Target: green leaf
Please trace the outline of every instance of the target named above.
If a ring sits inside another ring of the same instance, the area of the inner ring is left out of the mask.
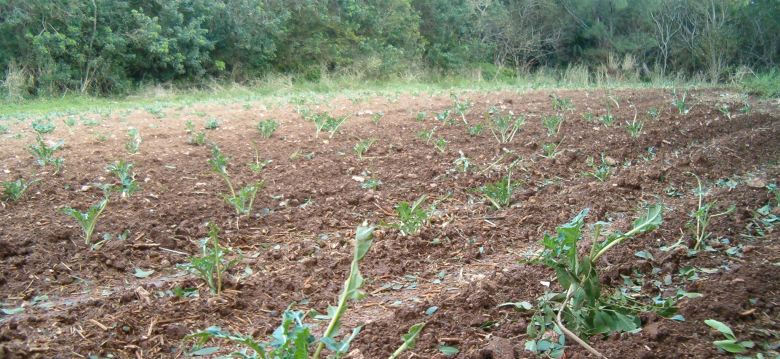
[[[533,309],[533,305],[529,302],[525,301],[521,302],[512,302],[504,303],[497,305],[497,307],[510,306],[514,306],[516,310],[521,311],[527,311]]]
[[[438,350],[445,355],[450,356],[448,355],[453,355],[459,353],[459,350],[456,348],[448,346],[440,346],[442,347],[438,347]]]
[[[433,306],[429,308],[425,311],[426,316],[427,315],[431,315],[435,313],[438,309],[438,307],[437,306]]]
[[[219,347],[208,347],[196,351],[189,354],[191,354],[197,356],[201,356],[208,355],[212,354],[216,352],[221,348]]]
[[[406,334],[402,336],[403,340],[407,343],[408,348],[413,348],[414,343],[417,337],[425,325],[427,323],[419,323],[414,325],[409,329],[408,334]]]
[[[135,277],[140,278],[146,278],[148,277],[156,271],[154,270],[144,271],[139,268],[135,268]]]
[[[684,322],[685,320],[685,318],[681,315],[678,314],[671,317],[668,319]]]
[[[356,231],[355,244],[355,254],[354,259],[358,261],[362,260],[372,244],[373,240],[373,232],[377,227],[369,227],[359,226]]]
[[[731,340],[735,340],[735,336],[732,330],[725,324],[716,320],[709,319],[704,321],[707,325],[719,331],[724,334],[727,338]]]
[[[662,205],[657,204],[655,205],[649,206],[647,214],[642,216],[636,220],[633,224],[635,228],[641,228],[639,232],[651,231],[659,228],[662,222]]]
[[[25,308],[21,307],[17,308],[7,309],[0,309],[4,314],[8,315],[12,315],[24,312]]]
[[[716,345],[726,351],[732,353],[741,353],[745,351],[746,349],[742,346],[738,344],[736,344],[734,340],[725,340],[721,341],[716,341],[712,343]]]

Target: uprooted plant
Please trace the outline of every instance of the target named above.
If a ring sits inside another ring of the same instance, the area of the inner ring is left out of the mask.
[[[210,221],[207,226],[210,228],[209,236],[201,241],[201,257],[187,257],[189,263],[177,264],[176,267],[189,273],[194,274],[205,281],[213,294],[219,295],[222,290],[222,276],[231,267],[242,259],[239,252],[239,258],[230,260],[224,258],[231,251],[219,245],[218,233],[219,229]]]
[[[732,205],[730,208],[723,212],[715,214],[710,214],[710,211],[716,202],[715,201],[703,204],[704,191],[700,179],[696,174],[689,173],[696,178],[698,185],[698,208],[690,214],[691,220],[687,226],[691,231],[695,240],[694,250],[699,250],[703,242],[712,234],[705,231],[711,219],[728,214],[735,210],[736,206]]]
[[[366,294],[360,290],[364,284],[364,278],[360,275],[359,264],[364,258],[373,243],[373,231],[375,227],[358,226],[355,234],[354,253],[349,275],[339,296],[337,306],[328,306],[327,315],[315,315],[315,319],[326,320],[330,319],[328,326],[322,336],[317,340],[311,333],[312,326],[304,322],[306,315],[303,311],[292,310],[293,302],[283,314],[281,325],[273,332],[270,343],[257,342],[251,334],[245,335],[223,331],[220,327],[214,326],[193,334],[186,336],[184,340],[197,339],[189,353],[195,353],[204,350],[203,345],[211,339],[221,339],[242,346],[240,350],[232,352],[227,356],[251,359],[318,359],[325,348],[333,352],[332,357],[339,358],[346,354],[352,341],[362,328],[357,326],[349,335],[345,335],[341,341],[336,340],[339,335],[339,330],[350,301],[361,300]],[[420,323],[411,328],[408,335],[404,335],[404,342],[391,359],[407,348],[411,347],[425,323]],[[314,354],[310,356],[311,351],[315,345]],[[210,347],[217,351],[220,347]]]
[[[641,323],[637,315],[643,312],[654,311],[665,317],[673,315],[676,311],[672,301],[665,301],[661,304],[648,305],[622,295],[619,290],[612,295],[603,295],[596,264],[599,259],[613,248],[638,234],[655,230],[662,224],[662,205],[650,205],[646,213],[633,222],[633,228],[625,234],[614,230],[604,241],[599,241],[605,223],[596,223],[593,243],[589,252],[581,255],[577,244],[582,238],[583,220],[589,209],[584,210],[568,223],[557,227],[557,236],[545,235],[541,243],[545,247],[537,258],[520,262],[547,265],[556,271],[557,280],[563,290],[561,293],[547,293],[538,299],[538,307],[526,329],[530,339],[526,347],[534,352],[545,351],[538,348],[554,349],[548,331],[552,329],[581,345],[599,358],[604,357],[583,340],[594,334],[606,334],[614,332],[629,332],[637,329]]]
[[[207,161],[213,166],[211,172],[220,175],[227,183],[231,192],[230,195],[219,193],[216,194],[233,206],[237,215],[246,215],[250,212],[257,192],[264,183],[264,181],[254,184],[247,185],[246,187],[240,188],[238,192],[235,191],[227,171],[227,163],[232,155],[225,157],[219,148],[216,144],[212,144],[213,149],[212,154],[213,158]]]

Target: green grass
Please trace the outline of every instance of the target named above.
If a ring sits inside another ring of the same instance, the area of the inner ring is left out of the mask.
[[[271,74],[256,80],[253,86],[249,87],[231,83],[223,83],[209,90],[190,89],[184,90],[169,90],[160,94],[151,86],[141,87],[133,95],[120,97],[96,97],[73,95],[26,100],[18,104],[6,101],[0,103],[0,117],[14,117],[21,114],[40,115],[68,112],[100,112],[133,109],[142,110],[148,106],[171,107],[213,102],[226,103],[240,103],[276,97],[287,98],[312,95],[330,97],[350,91],[369,92],[376,96],[391,97],[396,93],[428,94],[467,90],[486,91],[520,91],[536,89],[571,88],[642,88],[704,87],[708,85],[669,78],[648,83],[636,82],[603,81],[598,83],[573,83],[565,79],[564,70],[545,69],[524,76],[498,79],[494,81],[481,79],[474,70],[467,69],[454,74],[443,74],[435,72],[424,72],[411,76],[380,79],[368,79],[352,76],[332,74],[314,82],[301,81],[293,75]],[[777,79],[780,75],[770,74],[757,77],[751,84],[766,94],[773,85],[776,94],[777,89],[776,80],[772,86],[771,80]]]

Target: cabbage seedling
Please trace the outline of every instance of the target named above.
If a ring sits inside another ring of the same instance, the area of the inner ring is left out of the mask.
[[[192,133],[194,137],[190,137],[187,142],[193,143],[198,146],[203,146],[205,143],[207,139],[206,133],[204,132],[192,132]]]
[[[414,325],[409,329],[407,334],[403,335],[402,338],[404,342],[388,359],[394,359],[404,351],[404,350],[413,348],[416,339],[426,323],[419,323]]]
[[[71,216],[78,222],[85,234],[85,244],[89,244],[91,235],[93,234],[99,216],[103,211],[108,203],[108,199],[105,199],[100,202],[92,206],[86,213],[82,213],[75,209],[68,207],[57,211]]]
[[[440,151],[442,153],[444,153],[449,142],[443,138],[439,138],[433,141],[434,145],[434,147]]]
[[[399,202],[396,208],[396,212],[399,218],[399,223],[389,224],[383,221],[380,224],[380,225],[398,229],[401,233],[402,236],[415,233],[423,227],[430,224],[430,217],[435,212],[437,205],[450,196],[450,194],[429,206],[428,210],[424,210],[420,205],[426,200],[426,195],[423,195],[411,205],[407,202]]]
[[[54,152],[66,141],[61,140],[50,147],[48,147],[42,138],[39,135],[36,139],[38,143],[37,145],[33,144],[28,145],[28,147],[24,149],[36,158],[36,162],[42,167],[49,163],[56,163],[53,158]]]
[[[683,98],[679,98],[677,92],[673,90],[672,95],[675,96],[675,100],[670,103],[677,108],[680,115],[684,115],[689,113],[690,109],[688,108],[686,103],[687,91],[685,91],[682,97]]]
[[[425,130],[420,131],[415,133],[416,136],[424,140],[427,144],[429,143],[436,128],[435,127],[432,129],[427,131]]]
[[[254,158],[254,163],[250,162],[247,162],[247,165],[253,172],[258,173],[270,163],[273,162],[271,159],[265,159],[267,160],[261,162],[259,158],[259,152],[255,141],[252,141],[252,145],[255,153]]]
[[[266,119],[268,120],[258,122],[258,126],[256,127],[261,133],[264,138],[270,138],[272,134],[280,125],[276,120],[272,119]]]
[[[205,121],[205,127],[203,127],[207,130],[213,130],[218,128],[221,122],[215,118],[211,118],[206,120]]]
[[[592,172],[582,175],[585,177],[592,177],[596,179],[600,182],[604,182],[608,178],[611,173],[610,167],[606,164],[603,153],[602,155],[602,164],[598,167],[595,166],[594,160],[591,156],[587,157],[586,162],[587,166],[591,167]]]
[[[16,181],[6,181],[2,183],[4,187],[3,193],[7,196],[3,197],[5,201],[11,200],[12,201],[18,201],[31,184],[41,181],[38,179],[28,182],[26,182],[21,178]]]
[[[372,115],[372,121],[376,124],[374,125],[378,125],[378,124],[380,120],[383,116],[383,112],[381,110],[379,113],[375,114]]]
[[[470,99],[467,98],[465,103],[461,103],[458,98],[457,95],[453,94],[452,95],[454,102],[454,108],[455,112],[459,114],[461,117],[465,125],[469,125],[466,119],[466,115],[470,108],[472,104]]]
[[[552,136],[557,134],[559,132],[562,125],[564,121],[564,115],[559,115],[557,114],[548,116],[544,114],[541,119],[542,124],[548,131],[548,136]]]
[[[632,137],[637,138],[641,132],[643,128],[645,122],[645,118],[638,120],[637,117],[637,112],[636,108],[632,103],[632,107],[634,107],[635,116],[632,122],[626,121],[626,125],[627,123],[626,129],[628,130]]]
[[[709,237],[711,233],[707,233],[706,229],[711,219],[728,214],[735,210],[736,206],[733,205],[725,211],[717,214],[710,214],[710,210],[715,203],[715,201],[709,203],[703,204],[702,201],[704,193],[700,179],[696,174],[689,173],[697,179],[698,187],[699,188],[698,195],[699,198],[697,210],[691,213],[692,220],[688,223],[687,227],[690,228],[693,233],[696,243],[693,250],[698,250],[700,247],[702,242]],[[694,219],[696,223],[694,228],[693,223]]]
[[[368,140],[362,140],[358,137],[358,142],[353,148],[352,146],[352,151],[356,153],[358,155],[359,159],[363,159],[363,154],[369,150],[371,145],[377,141],[377,139],[376,138],[372,138]]]
[[[495,139],[500,143],[506,143],[511,142],[516,133],[525,123],[524,116],[520,115],[516,120],[511,113],[505,116],[501,116],[499,110],[491,106],[491,109],[485,113],[485,118],[492,123],[490,129],[493,134]],[[495,118],[491,118],[491,113],[495,114]]]
[[[121,182],[121,188],[119,188],[122,198],[126,197],[130,197],[133,193],[142,189],[135,181],[135,174],[132,170],[134,164],[125,162],[121,158],[118,162],[110,164],[106,166],[106,172],[114,174]]]
[[[508,207],[510,205],[511,197],[515,190],[521,186],[524,182],[514,183],[511,182],[511,176],[513,168],[510,167],[509,172],[503,179],[495,184],[488,184],[484,186],[476,188],[475,190],[482,192],[485,196],[493,205],[498,210]]]
[[[222,276],[229,268],[243,258],[234,259],[229,261],[224,257],[231,251],[220,246],[218,239],[218,228],[211,221],[208,225],[210,229],[209,236],[201,241],[202,245],[201,249],[202,253],[201,257],[187,257],[189,263],[177,264],[176,267],[197,276],[205,281],[213,294],[220,295],[222,288]]]
[[[480,123],[475,126],[468,126],[466,130],[467,134],[471,136],[472,137],[479,135],[484,131],[484,127],[482,123]]]
[[[136,128],[132,128],[128,131],[127,135],[129,139],[125,146],[126,150],[131,154],[137,154],[140,150],[140,144],[143,142]]]

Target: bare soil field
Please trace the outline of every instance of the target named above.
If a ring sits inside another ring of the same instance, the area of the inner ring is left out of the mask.
[[[127,111],[74,114],[74,127],[63,125],[69,114],[52,120],[57,130],[42,137],[48,142],[66,141],[54,154],[66,160],[56,175],[52,163],[42,168],[25,148],[36,141],[28,119],[4,122],[13,134],[0,137],[0,181],[37,180],[18,201],[4,201],[0,210],[0,358],[176,358],[193,345],[183,337],[212,326],[266,340],[279,325],[286,308],[323,313],[336,303],[350,268],[357,225],[399,222],[396,205],[426,197],[421,207],[437,206],[424,228],[410,234],[389,226],[377,227],[373,244],[360,265],[367,297],[351,303],[343,319],[342,335],[362,325],[350,348],[349,358],[387,358],[402,342],[401,337],[414,323],[426,323],[414,347],[401,354],[401,358],[531,358],[536,354],[526,349],[534,309],[522,311],[502,303],[527,302],[535,306],[545,293],[562,291],[553,268],[521,261],[541,254],[541,239],[588,207],[579,251],[586,254],[593,239],[592,223],[607,222],[607,230],[626,232],[649,205],[663,205],[661,227],[626,240],[595,262],[605,297],[616,291],[645,303],[683,291],[697,294],[674,299],[676,320],[653,313],[640,314],[641,331],[590,336],[592,347],[609,358],[710,358],[731,356],[712,343],[726,338],[703,322],[712,319],[728,324],[738,339],[756,344],[742,355],[775,354],[780,335],[780,235],[776,228],[780,204],[767,186],[780,182],[780,122],[774,104],[742,99],[726,88],[690,91],[681,112],[682,92],[675,96],[664,90],[578,90],[499,92],[461,91],[457,99],[472,102],[464,119],[454,111],[442,122],[435,115],[453,107],[450,93],[363,94],[359,96],[307,96],[236,102],[191,103]],[[201,240],[209,236],[209,221],[218,226],[220,242],[238,262],[223,275],[223,293],[214,296],[202,280],[175,267],[201,252]],[[96,183],[121,184],[105,167],[120,159],[132,164],[140,191],[124,197],[114,192],[99,218],[89,246],[75,219],[58,211],[68,206],[84,212],[105,197]],[[217,194],[230,192],[225,180],[211,171],[212,141],[230,158],[226,169],[235,187],[263,181],[249,214],[241,216]],[[525,124],[504,144],[484,115],[492,105],[502,115],[525,115]],[[502,181],[510,173],[518,187],[500,210],[477,188]],[[710,215],[735,210],[710,219],[701,251],[693,251],[699,193],[704,204],[713,202]],[[350,115],[336,132],[315,134],[315,125],[303,117],[327,112],[335,117]],[[567,339],[564,358],[594,357],[581,346]],[[274,119],[282,125],[267,139],[255,128],[260,120]],[[564,118],[558,133],[551,135],[541,121],[556,113]],[[142,141],[135,155],[126,149],[129,128],[136,128]],[[635,115],[645,125],[634,138],[626,127]],[[358,142],[377,139],[360,157],[353,149]],[[328,323],[307,316],[318,337]],[[226,342],[212,341],[223,355],[236,348]],[[196,132],[206,133],[203,147],[188,141]],[[273,160],[256,173],[246,164]],[[219,121],[217,129],[203,129],[211,118]],[[459,350],[448,356],[438,349],[444,346]],[[196,124],[192,132],[185,131],[186,120]],[[420,138],[433,129],[429,142]]]

